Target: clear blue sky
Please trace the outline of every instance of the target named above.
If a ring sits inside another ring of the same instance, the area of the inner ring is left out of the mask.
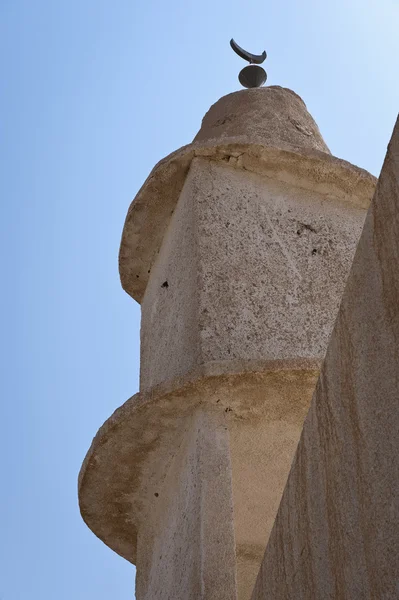
[[[1,210],[2,308],[1,503],[0,600],[124,600],[134,598],[134,568],[100,542],[83,523],[78,512],[76,482],[80,465],[97,429],[112,412],[138,389],[139,349],[139,306],[120,289],[116,257],[127,207],[156,161],[192,139],[206,110],[217,98],[238,88],[237,73],[244,64],[228,47],[231,36],[254,53],[267,49],[268,83],[291,87],[304,98],[333,153],[378,174],[399,107],[399,5],[397,0],[338,0],[331,2],[312,0],[271,2],[226,0],[177,1],[139,0],[0,0],[1,90]]]

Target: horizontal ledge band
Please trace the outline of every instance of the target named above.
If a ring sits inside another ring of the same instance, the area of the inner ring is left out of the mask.
[[[240,137],[192,143],[171,154],[159,162],[154,168],[129,208],[123,230],[119,255],[119,268],[122,287],[140,304],[144,295],[151,269],[161,246],[163,238],[178,200],[192,161],[196,157],[227,163],[233,167],[253,172],[300,188],[313,190],[326,197],[347,203],[367,210],[375,189],[376,179],[368,172],[322,151],[294,148],[287,145],[283,148],[269,147],[245,136]]]
[[[136,557],[137,534],[144,509],[153,495],[151,491],[161,485],[157,479],[160,473],[164,474],[179,444],[179,440],[184,430],[184,422],[199,409],[226,412],[226,418],[238,420],[243,423],[255,419],[266,419],[270,421],[292,421],[302,420],[309,404],[321,366],[321,361],[312,359],[216,362],[201,366],[187,375],[135,395],[117,409],[98,431],[85,458],[79,476],[79,501],[82,517],[90,529],[108,546],[130,562],[135,563]]]

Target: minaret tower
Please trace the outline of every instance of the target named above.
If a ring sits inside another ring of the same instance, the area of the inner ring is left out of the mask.
[[[123,289],[142,307],[140,389],[100,427],[83,464],[79,481],[80,508],[85,522],[110,548],[137,566],[136,600],[249,600],[315,385],[375,183],[371,174],[331,155],[302,99],[290,89],[274,86],[239,91],[223,97],[210,108],[194,141],[163,159],[154,168],[128,210],[120,250],[120,272]],[[255,72],[255,84],[263,79]]]

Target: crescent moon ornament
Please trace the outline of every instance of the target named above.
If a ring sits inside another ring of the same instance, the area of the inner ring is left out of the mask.
[[[261,55],[257,55],[250,53],[242,48],[237,44],[233,38],[230,40],[230,44],[235,53],[245,60],[246,60],[251,64],[261,64],[267,59],[267,55],[265,50]]]
[[[233,38],[230,41],[230,45],[236,54],[245,60],[247,60],[250,64],[242,69],[238,77],[242,86],[246,88],[254,88],[262,86],[266,81],[267,75],[264,69],[258,65],[264,62],[267,56],[266,51],[259,55],[253,54],[245,50],[238,45]]]

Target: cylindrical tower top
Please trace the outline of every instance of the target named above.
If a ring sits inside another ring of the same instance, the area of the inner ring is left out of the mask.
[[[331,154],[321,135],[318,126],[308,111],[302,99],[292,90],[278,86],[238,91],[227,95],[218,100],[209,110],[203,119],[201,128],[193,142],[202,142],[216,139],[222,141],[227,138],[235,138],[244,136],[252,142],[283,149],[289,148],[318,150]]]

